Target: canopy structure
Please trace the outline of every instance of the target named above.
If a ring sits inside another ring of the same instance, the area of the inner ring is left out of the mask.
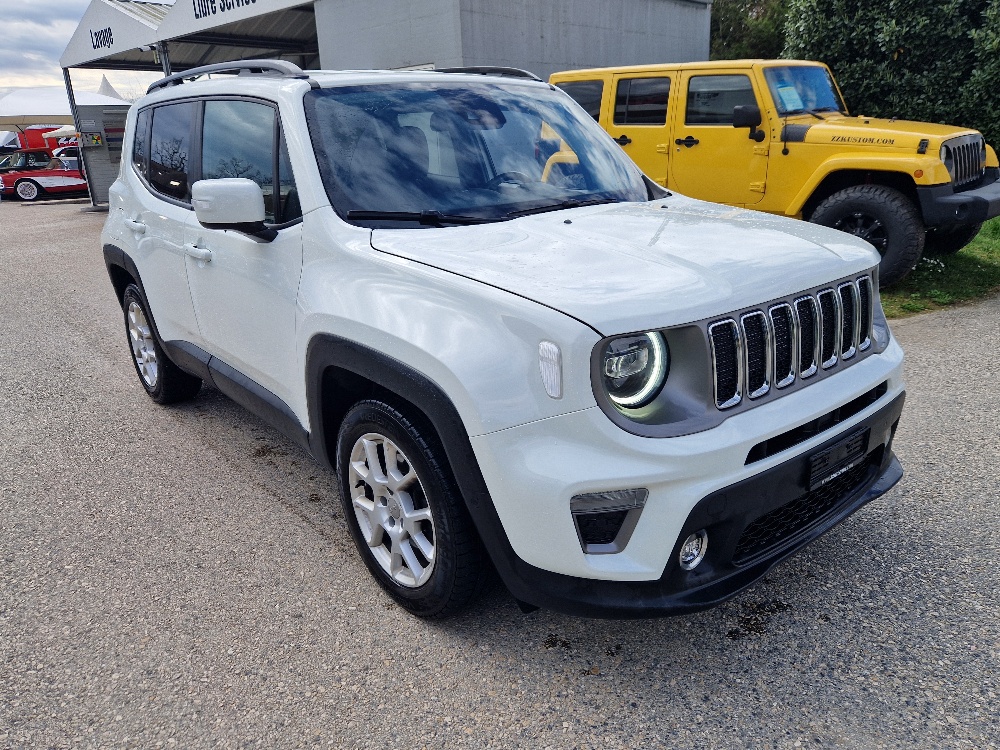
[[[46,140],[50,139],[73,138],[77,137],[78,133],[74,125],[65,125],[57,129],[46,133],[43,136]]]
[[[71,106],[66,89],[57,86],[17,89],[0,99],[0,125],[3,129],[22,128],[37,124],[58,125],[74,125]],[[92,105],[123,105],[123,100],[91,93],[81,92],[76,97],[77,104]]]
[[[206,64],[253,58],[288,58],[305,68],[319,67],[319,48],[312,0],[183,0],[176,3],[172,0],[93,0],[60,60],[62,68],[76,67],[176,72]]]

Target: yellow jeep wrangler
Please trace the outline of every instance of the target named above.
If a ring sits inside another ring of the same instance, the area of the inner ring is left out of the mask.
[[[801,218],[863,237],[881,253],[880,275],[883,286],[900,281],[917,263],[924,252],[955,253],[975,236],[984,220],[1000,215],[1000,171],[996,153],[976,130],[929,123],[850,116],[829,68],[818,62],[779,60],[746,60],[654,65],[570,71],[552,74],[550,80],[582,105],[650,177],[663,186],[696,198]]]

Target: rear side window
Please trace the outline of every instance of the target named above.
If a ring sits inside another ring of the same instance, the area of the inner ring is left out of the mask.
[[[576,81],[557,83],[556,86],[565,92],[579,104],[598,122],[600,116],[604,82],[599,80],[591,81]]]
[[[137,173],[148,180],[149,128],[152,117],[152,109],[147,109],[140,112],[137,117],[132,153],[132,163]]]
[[[665,125],[670,86],[670,78],[619,79],[616,91],[614,125]]]
[[[749,77],[744,75],[693,76],[689,82],[686,112],[686,125],[713,124],[727,125],[732,124],[734,107],[740,105],[756,105],[756,101]]]
[[[150,154],[148,180],[154,189],[170,197],[180,200],[187,200],[189,187],[189,178],[191,165],[191,128],[198,107],[193,101],[161,106],[154,109],[150,141]]]

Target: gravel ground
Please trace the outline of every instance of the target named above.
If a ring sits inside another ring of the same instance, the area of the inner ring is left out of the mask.
[[[100,256],[98,236],[103,217],[67,201],[30,205],[0,203],[0,709],[0,748],[786,748],[991,748],[1000,746],[1000,633],[998,388],[1000,298],[896,323],[893,329],[908,351],[909,396],[895,447],[908,474],[896,488],[772,573],[761,584],[724,606],[694,616],[637,622],[589,621],[540,611],[525,617],[500,586],[461,618],[430,624],[408,616],[377,590],[351,544],[337,504],[333,478],[287,440],[211,389],[180,408],[159,408],[145,397],[130,364],[120,317]]]

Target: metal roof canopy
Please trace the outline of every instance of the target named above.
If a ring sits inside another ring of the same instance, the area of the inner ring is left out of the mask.
[[[179,0],[171,5],[165,0],[92,0],[60,61],[62,68],[91,68],[175,72],[211,63],[260,58],[290,58],[304,68],[319,67],[319,48],[312,0]]]
[[[304,68],[319,68],[319,46],[312,0],[92,0],[60,59],[66,89],[76,126],[80,127],[80,118],[70,72],[70,68],[113,69],[143,71],[161,71],[165,75],[212,63],[263,58],[291,58]],[[106,202],[106,196],[97,194],[88,180],[93,206]]]

